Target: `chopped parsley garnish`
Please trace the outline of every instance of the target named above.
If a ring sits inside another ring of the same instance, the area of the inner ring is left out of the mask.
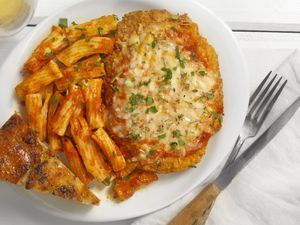
[[[108,177],[103,180],[105,182],[103,183],[110,184],[111,176]]]
[[[124,177],[124,180],[128,181],[130,179],[130,175],[128,175]]]
[[[212,97],[214,97],[212,93],[207,92],[206,95],[206,97],[210,100],[214,98]]]
[[[83,84],[80,82],[76,85],[80,88],[82,88]]]
[[[101,35],[103,31],[103,28],[102,27],[98,27],[97,30],[99,35]]]
[[[80,37],[81,39],[82,37],[82,39],[86,37],[86,35],[85,34],[81,34]]]
[[[158,138],[160,139],[164,139],[166,136],[165,132],[164,134],[159,135]]]
[[[129,102],[131,106],[136,106],[140,103],[144,101],[145,97],[142,95],[138,93],[136,94],[132,93],[129,99]]]
[[[211,110],[211,113],[214,117],[215,119],[221,122],[222,120],[222,116],[217,113],[218,112],[212,111]]]
[[[160,69],[164,72],[165,72],[164,79],[165,82],[167,82],[167,81],[172,79],[172,70],[168,68],[164,67]]]
[[[158,111],[156,107],[154,106],[152,106],[146,110],[146,113],[150,113],[149,112],[153,113],[157,113]]]
[[[175,57],[179,60],[180,66],[181,68],[185,68],[185,65],[183,60],[181,59],[180,54],[179,48],[177,45],[175,48]]]
[[[74,25],[79,25],[74,21],[73,20],[71,24]]]
[[[52,37],[51,40],[51,42],[55,42],[55,37]]]
[[[66,18],[60,18],[59,21],[59,26],[62,28],[67,28],[68,26],[68,19]]]
[[[136,141],[140,139],[142,137],[138,134],[130,133],[127,135],[127,139],[128,138],[131,140]]]
[[[69,78],[70,82],[73,83],[75,82],[73,81],[75,81],[73,77]]]
[[[50,99],[50,103],[55,106],[56,104],[57,106],[58,101],[53,94]]]
[[[91,38],[86,38],[85,41],[88,42],[89,42]]]
[[[180,146],[185,146],[186,143],[182,140],[180,139],[179,138],[178,143]]]
[[[174,138],[179,138],[181,135],[180,129],[179,131],[178,129],[172,132]]]
[[[173,26],[171,28],[172,31],[177,32],[178,32],[176,28]]]
[[[171,142],[170,144],[171,150],[175,150],[178,144],[177,142]]]
[[[120,91],[119,90],[117,86],[113,85],[111,85],[112,90],[116,92]]]
[[[146,156],[147,158],[153,156],[154,155],[156,151],[153,149],[151,149]]]
[[[185,116],[183,114],[179,114],[178,117],[178,119],[181,119]]]
[[[199,75],[201,76],[205,76],[206,74],[206,72],[204,71],[199,71]]]
[[[104,59],[106,56],[106,54],[102,53],[99,54],[101,59]]]
[[[68,41],[68,37],[64,37],[63,41],[67,42]]]
[[[173,15],[172,16],[173,21],[174,20],[178,20],[180,16],[178,12],[177,14]]]
[[[85,31],[87,29],[79,27],[75,27],[76,31],[77,30]]]
[[[156,46],[158,42],[156,37],[153,35],[153,41],[151,43],[151,47],[154,49]]]
[[[116,183],[114,184],[114,188],[116,188],[120,185],[117,183]]]
[[[48,58],[52,57],[55,53],[55,51],[51,50],[50,52],[46,52],[45,55],[46,58]]]
[[[195,74],[195,72],[193,70],[191,73],[191,76],[194,76]]]
[[[189,168],[196,168],[198,167],[194,165],[190,165]]]
[[[102,64],[98,61],[97,60],[94,64],[96,65],[94,66],[100,67],[101,65]]]
[[[147,86],[151,81],[151,79],[147,80],[149,81],[144,81],[143,80],[142,85]]]
[[[152,97],[153,96],[148,95],[146,98],[146,101],[147,105],[150,105],[154,103],[154,101]]]
[[[117,72],[111,81],[111,83],[112,83],[117,80],[122,73],[123,72]]]

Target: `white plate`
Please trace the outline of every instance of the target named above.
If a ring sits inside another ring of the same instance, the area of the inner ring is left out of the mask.
[[[81,205],[71,201],[65,201],[57,198],[15,188],[20,192],[36,206],[46,212],[54,215],[70,219],[84,221],[109,221],[120,220],[140,216],[162,208],[172,203],[190,191],[206,179],[222,162],[231,150],[242,125],[247,108],[249,83],[244,58],[230,29],[218,18],[195,0],[184,1],[180,0],[113,0],[107,1],[91,0],[78,3],[48,18],[36,27],[27,38],[20,43],[7,59],[0,72],[0,92],[1,96],[0,107],[0,124],[3,124],[18,107],[17,100],[13,89],[21,79],[19,72],[22,68],[23,64],[36,46],[49,32],[52,25],[57,24],[60,17],[65,17],[72,21],[80,22],[103,15],[116,14],[120,17],[126,12],[140,9],[145,10],[155,8],[163,8],[175,13],[188,13],[194,22],[198,23],[201,32],[215,48],[219,56],[219,60],[224,86],[224,95],[225,113],[223,127],[210,141],[207,149],[207,153],[196,169],[192,169],[179,173],[159,176],[159,181],[155,182],[146,188],[136,193],[132,198],[119,204],[113,203],[104,196],[105,191],[100,184],[93,188],[96,194],[102,195],[100,206],[89,207]]]

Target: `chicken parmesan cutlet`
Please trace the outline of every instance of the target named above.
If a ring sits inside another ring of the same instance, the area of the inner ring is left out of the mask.
[[[165,10],[152,10],[148,11],[138,11],[125,14],[122,20],[118,23],[115,35],[116,42],[114,51],[105,60],[107,75],[105,83],[105,99],[108,111],[108,118],[106,124],[106,128],[111,136],[123,152],[128,162],[135,161],[139,163],[139,167],[143,170],[164,173],[179,171],[190,167],[199,162],[204,153],[209,140],[221,127],[223,114],[223,101],[222,80],[220,74],[217,55],[213,47],[199,34],[197,25],[185,14],[181,15],[173,15]]]

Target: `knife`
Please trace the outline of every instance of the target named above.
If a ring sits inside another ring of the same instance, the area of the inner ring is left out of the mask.
[[[234,177],[264,148],[276,135],[285,125],[292,117],[300,106],[300,96],[272,123],[272,125],[250,146],[233,162],[227,167],[223,169],[218,177],[211,183],[204,188],[183,210],[168,223],[168,225],[204,225],[214,203],[217,197],[220,193],[223,190],[229,185]]]

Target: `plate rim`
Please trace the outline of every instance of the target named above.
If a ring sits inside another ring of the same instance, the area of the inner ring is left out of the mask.
[[[206,175],[205,175],[203,180],[199,182],[195,182],[193,185],[188,188],[175,198],[161,206],[155,207],[157,208],[152,208],[146,212],[137,214],[135,213],[121,217],[103,220],[89,218],[82,216],[82,217],[68,213],[66,216],[55,208],[48,205],[43,204],[43,207],[38,207],[40,206],[33,204],[29,204],[33,207],[39,209],[39,210],[48,214],[73,221],[100,222],[106,222],[119,221],[128,219],[132,219],[137,217],[146,215],[152,213],[169,206],[179,199],[186,195],[206,181],[226,159],[230,153],[230,152],[222,158],[220,158],[215,164],[210,172]],[[205,11],[216,20],[227,30],[236,48],[237,53],[238,53],[237,57],[239,57],[242,64],[241,68],[243,68],[244,72],[243,76],[245,80],[244,85],[248,86],[245,94],[249,100],[250,90],[249,77],[248,68],[246,62],[245,57],[239,44],[237,40],[232,31],[225,22],[221,19],[212,11],[198,1],[196,0],[191,0],[192,3],[198,5],[201,9]],[[50,16],[46,18],[40,23],[37,25],[35,29],[25,36],[25,38],[18,43],[10,53],[7,58],[2,64],[0,70],[0,74],[4,72],[5,65],[9,62],[13,55],[16,55],[17,49],[28,45],[28,42],[32,41],[33,36],[37,34],[41,27],[48,23],[52,19],[56,17],[61,13],[66,10],[70,8],[83,3],[95,1],[96,0],[89,0],[87,1],[80,1],[72,4],[72,3],[64,7]],[[30,198],[34,198],[34,202],[41,199],[33,194],[35,193],[28,193],[17,191],[17,189],[13,188],[16,193],[25,200]],[[246,115],[247,107],[248,103],[245,103],[243,114],[244,115],[241,119],[243,122]],[[242,128],[243,123],[240,123],[239,130]],[[46,211],[50,208],[53,209],[50,211]],[[29,194],[33,196],[29,197]]]

